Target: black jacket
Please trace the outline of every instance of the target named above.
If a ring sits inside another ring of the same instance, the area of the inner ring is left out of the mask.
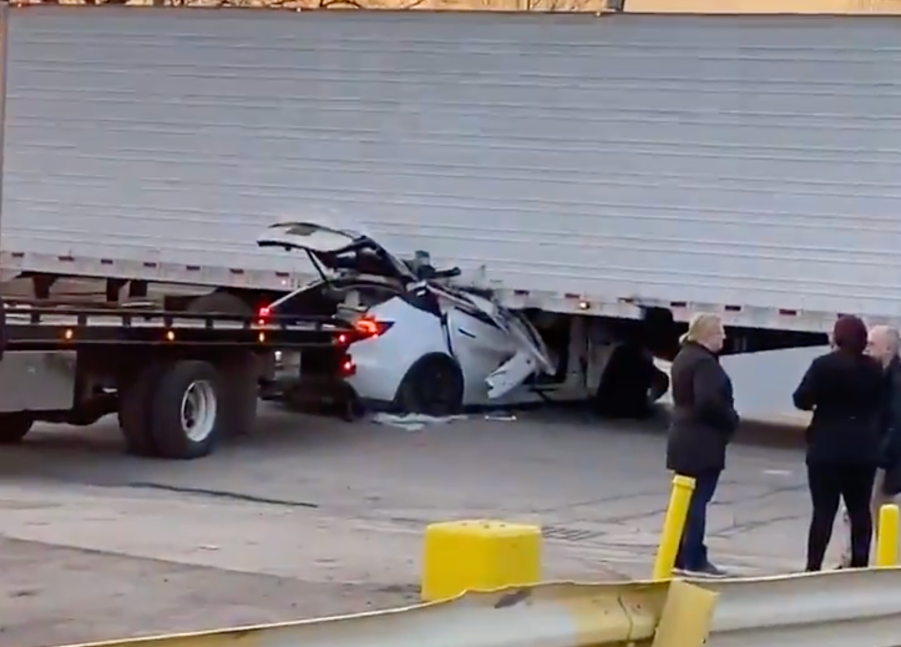
[[[886,370],[881,422],[882,444],[881,465],[886,471],[883,489],[888,495],[896,495],[901,493],[901,361],[896,356]]]
[[[674,406],[670,425],[667,448],[667,468],[681,474],[697,477],[702,474],[724,469],[726,448],[733,437],[739,423],[739,417],[734,407],[732,382],[719,363],[717,356],[701,345],[687,341],[674,359],[671,371],[671,381]]]
[[[806,432],[808,464],[843,464],[876,466],[881,460],[882,441],[880,429],[880,419],[885,389],[883,368],[874,358],[837,350],[814,359],[793,395],[795,406],[802,410],[813,411],[813,418]]]
[[[0,296],[0,360],[2,360],[7,341],[6,320],[6,316],[5,303]]]

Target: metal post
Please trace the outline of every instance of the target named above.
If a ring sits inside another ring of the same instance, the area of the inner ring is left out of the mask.
[[[893,504],[882,505],[879,511],[879,520],[877,536],[876,557],[876,565],[881,568],[898,566],[899,556],[899,523],[901,519],[898,506]]]
[[[653,575],[654,579],[666,579],[671,577],[680,545],[691,499],[696,483],[694,478],[676,474],[673,479],[670,499],[665,518],[654,565]]]

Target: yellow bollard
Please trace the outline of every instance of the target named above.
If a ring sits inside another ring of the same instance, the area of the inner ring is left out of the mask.
[[[882,505],[879,511],[879,521],[877,534],[876,557],[876,566],[881,568],[897,566],[899,557],[899,524],[901,524],[901,517],[898,506],[893,504]]]
[[[654,566],[653,575],[654,579],[667,579],[671,577],[680,545],[691,499],[695,486],[695,479],[690,477],[676,474],[673,479],[671,495],[664,522]]]
[[[532,585],[541,581],[542,533],[540,527],[492,520],[465,520],[434,523],[427,526],[424,539],[421,595],[422,601],[435,601],[454,597],[468,590],[492,590],[503,587]]]

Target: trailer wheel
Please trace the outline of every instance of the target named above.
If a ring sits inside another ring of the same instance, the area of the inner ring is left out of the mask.
[[[34,421],[32,417],[26,414],[16,412],[14,413],[6,413],[0,414],[0,445],[10,445],[19,443],[26,436],[33,426]]]
[[[640,419],[648,417],[651,412],[649,396],[652,386],[653,375],[656,370],[651,359],[640,346],[626,343],[620,346],[613,351],[596,393],[594,402],[596,411],[603,416],[616,419],[623,419],[627,418]]]
[[[655,403],[669,391],[670,385],[670,378],[666,373],[655,368],[655,372],[652,378],[648,398],[650,403]]]
[[[212,452],[221,433],[221,422],[224,418],[219,375],[214,366],[206,362],[191,360],[177,362],[169,366],[160,377],[152,400],[150,425],[153,441],[160,456],[177,459],[192,459],[206,456]]]
[[[160,376],[165,369],[165,365],[159,364],[154,364],[145,368],[131,381],[124,386],[119,396],[118,422],[125,441],[127,453],[137,456],[150,457],[158,455],[153,439],[149,422],[153,396]]]
[[[464,379],[458,364],[448,356],[439,354],[425,355],[415,362],[405,375],[398,389],[394,404],[397,409],[404,413],[419,413],[437,417],[458,414],[463,407]]]

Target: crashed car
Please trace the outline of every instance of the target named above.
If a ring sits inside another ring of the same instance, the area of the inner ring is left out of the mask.
[[[450,415],[471,406],[539,401],[534,385],[557,375],[561,369],[532,323],[523,314],[498,305],[487,292],[450,286],[447,280],[460,274],[459,268],[439,272],[421,258],[410,263],[399,260],[371,238],[355,232],[311,223],[296,222],[271,225],[256,240],[260,246],[305,251],[321,277],[268,305],[266,313],[282,315],[318,313],[352,318],[359,335],[350,345],[342,371],[345,383],[366,408],[421,413],[436,416]]]

